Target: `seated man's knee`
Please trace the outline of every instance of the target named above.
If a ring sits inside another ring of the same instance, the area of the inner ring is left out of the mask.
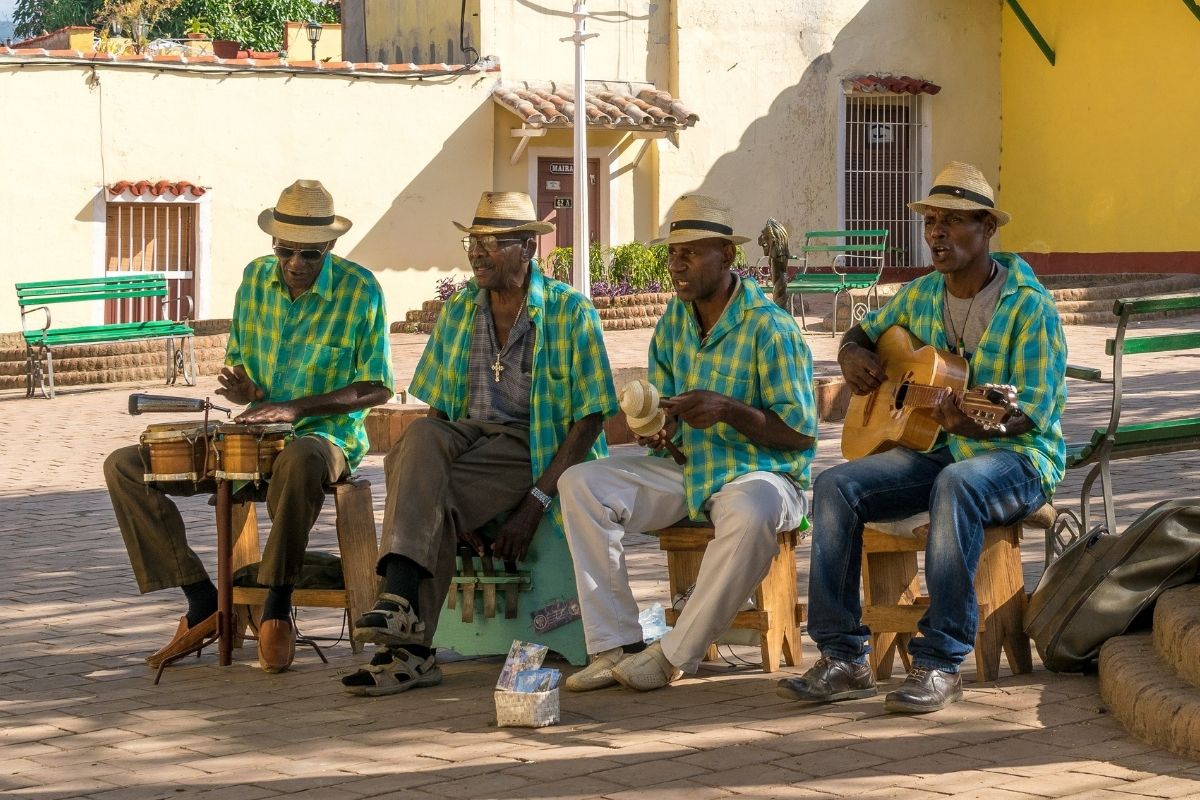
[[[557,484],[558,493],[563,498],[563,502],[569,502],[589,492],[591,487],[591,466],[593,462],[585,462],[569,467],[560,477]]]
[[[146,470],[137,446],[127,446],[112,451],[105,460],[103,467],[103,473],[107,484],[111,486],[124,478],[143,475]]]
[[[328,469],[322,450],[324,443],[314,436],[300,436],[289,443],[277,456],[273,465],[273,476],[285,475],[292,479],[303,478],[319,482],[323,481]]]
[[[713,510],[714,522],[736,521],[741,525],[749,529],[774,529],[780,518],[783,508],[783,501],[780,488],[772,482],[764,479],[760,480],[743,481],[726,486],[722,491]]]
[[[419,417],[408,424],[401,436],[385,455],[385,472],[400,466],[408,454],[427,455],[436,449],[436,435],[440,420],[428,417]]]

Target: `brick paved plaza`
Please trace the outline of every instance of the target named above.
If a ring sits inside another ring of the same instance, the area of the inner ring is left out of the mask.
[[[220,669],[214,652],[170,668],[157,688],[142,658],[169,638],[184,604],[177,590],[138,596],[99,470],[108,451],[134,442],[148,421],[124,413],[131,390],[202,396],[217,385],[207,377],[194,389],[132,384],[63,390],[55,401],[25,399],[22,392],[0,392],[0,598],[0,797],[139,799],[190,797],[248,800],[279,796],[314,798],[579,798],[858,797],[1099,798],[1200,797],[1200,765],[1132,740],[1102,706],[1095,676],[1055,675],[1038,666],[1032,675],[967,686],[964,702],[924,718],[884,715],[881,698],[807,709],[774,696],[775,675],[716,663],[664,690],[640,695],[617,688],[585,695],[563,694],[563,724],[540,730],[495,727],[491,695],[499,659],[460,660],[445,665],[442,686],[375,700],[344,696],[337,679],[363,661],[344,643],[328,648],[329,666],[302,650],[292,671],[272,676],[259,671],[252,648],[236,651],[234,666]],[[1133,359],[1135,405],[1147,418],[1169,416],[1200,401],[1200,362],[1192,355]],[[1122,463],[1115,468],[1123,524],[1157,500],[1196,493],[1199,454]],[[639,601],[667,600],[663,558],[649,537],[639,537],[630,557]],[[1067,430],[1073,440],[1107,419],[1103,388],[1071,386]],[[212,569],[214,554],[213,512],[202,497],[179,501],[196,548]],[[1107,327],[1068,327],[1072,363],[1108,368],[1102,352]],[[642,365],[649,331],[608,334],[613,366]],[[393,335],[398,386],[406,385],[425,337]],[[338,613],[302,608],[299,622],[304,633],[337,637]],[[838,462],[839,425],[823,423],[817,470]],[[382,456],[371,455],[360,472],[374,483],[377,520],[383,516]],[[834,373],[832,339],[811,334],[818,374]],[[1023,550],[1030,589],[1041,571],[1043,542],[1027,537]],[[1076,506],[1080,475],[1070,474],[1059,494],[1059,506]],[[330,511],[313,536],[313,547],[334,548]],[[1175,319],[1155,327],[1193,330],[1196,319]],[[805,590],[808,544],[796,551]],[[815,655],[806,641],[806,664]]]

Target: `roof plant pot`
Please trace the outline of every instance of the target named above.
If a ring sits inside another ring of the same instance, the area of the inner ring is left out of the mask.
[[[213,53],[218,57],[224,59],[230,59],[237,58],[240,47],[239,42],[228,40],[218,39],[213,41]]]

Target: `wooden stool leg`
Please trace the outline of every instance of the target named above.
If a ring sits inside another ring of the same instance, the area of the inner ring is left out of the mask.
[[[336,528],[343,574],[347,594],[352,650],[356,654],[362,651],[362,644],[354,640],[352,627],[355,620],[373,606],[377,579],[375,570],[378,557],[379,542],[375,522],[370,484],[363,479],[352,482],[338,483],[335,488]]]
[[[796,573],[793,549],[795,541],[794,534],[789,532],[779,535],[779,549],[773,558],[767,575],[756,589],[755,602],[758,609],[767,613],[768,623],[766,629],[759,632],[762,669],[769,674],[778,671],[782,657],[790,665],[796,665],[799,652],[799,642],[795,624],[796,588]]]
[[[916,552],[868,552],[864,551],[862,561],[864,596],[863,606],[912,605],[919,595],[919,584]],[[869,662],[878,680],[892,676],[895,655],[898,651],[902,662],[907,669],[909,664],[906,646],[911,634],[872,630]]]
[[[670,595],[669,602],[674,603],[676,597],[685,593],[695,584],[704,554],[702,550],[667,550],[667,559],[668,582]],[[714,661],[719,658],[719,653],[715,643],[711,643],[706,651],[705,660]]]
[[[975,580],[976,592],[981,614],[975,649],[977,680],[986,681],[995,680],[998,674],[1001,649],[1006,653],[1010,668],[1015,675],[1033,671],[1029,640],[1022,630],[1026,601],[1020,551],[1020,526],[987,528]]]
[[[242,567],[261,560],[261,552],[255,502],[247,501],[232,504],[232,529],[233,541],[231,561],[231,571],[235,572]],[[234,646],[242,647],[247,628],[251,621],[257,622],[261,617],[262,606],[237,605],[235,609],[234,632]]]

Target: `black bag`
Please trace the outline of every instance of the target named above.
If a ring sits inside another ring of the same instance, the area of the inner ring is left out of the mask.
[[[1108,638],[1122,634],[1139,615],[1150,608],[1161,592],[1193,580],[1200,565],[1200,497],[1160,502],[1146,511],[1121,535],[1111,535],[1101,527],[1077,538],[1045,570],[1031,598],[1025,616],[1025,631],[1032,639],[1045,666],[1052,671],[1080,671],[1098,655],[1101,646]]]
[[[300,576],[294,585],[295,589],[346,589],[339,557],[323,551],[305,551]],[[259,569],[261,562],[255,562],[239,568],[233,575],[233,585],[238,587],[253,588],[268,588],[257,582]]]

